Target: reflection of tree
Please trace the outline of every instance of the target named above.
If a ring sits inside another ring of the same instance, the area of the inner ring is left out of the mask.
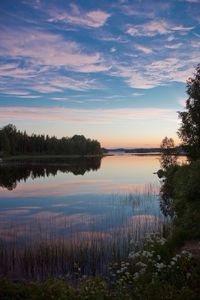
[[[12,190],[16,188],[18,182],[22,180],[26,181],[30,176],[33,180],[38,177],[47,177],[50,175],[56,176],[58,172],[68,173],[72,173],[75,175],[84,175],[85,172],[94,171],[99,169],[101,165],[101,157],[86,157],[84,158],[78,158],[60,159],[55,161],[51,160],[32,160],[27,163],[21,162],[20,161],[12,162],[0,165],[0,186],[9,189],[7,190]]]
[[[171,166],[166,169],[168,170],[165,170],[161,183],[162,183],[160,193],[161,196],[160,203],[161,210],[164,215],[167,216],[173,217],[175,212],[173,203],[174,203],[173,199],[174,191],[174,175],[177,170],[180,167],[177,165],[171,165]]]

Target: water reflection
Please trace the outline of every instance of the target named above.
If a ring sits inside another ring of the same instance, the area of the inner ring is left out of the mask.
[[[59,159],[58,161],[48,160],[32,160],[25,164],[23,161],[8,162],[0,164],[0,186],[9,190],[13,190],[17,187],[17,183],[22,180],[26,181],[30,177],[33,179],[40,177],[49,177],[49,175],[56,176],[58,172],[67,173],[71,172],[75,175],[83,175],[87,172],[91,171],[95,171],[99,169],[101,165],[101,157],[83,157],[79,158]]]
[[[0,273],[6,275],[10,272],[20,277],[41,277],[48,273],[53,275],[76,271],[74,266],[80,266],[83,274],[105,273],[111,261],[128,255],[130,247],[129,241],[134,239],[137,243],[142,241],[146,233],[162,230],[164,219],[159,207],[159,179],[152,173],[159,169],[159,162],[157,157],[144,156],[140,157],[130,155],[121,157],[114,156],[106,157],[102,159],[98,158],[74,159],[70,161],[49,163],[39,162],[26,165],[22,163],[3,166],[0,167]]]

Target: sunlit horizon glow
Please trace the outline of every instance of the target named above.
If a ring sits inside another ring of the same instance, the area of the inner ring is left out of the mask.
[[[58,137],[82,134],[87,137],[99,140],[102,146],[107,148],[122,147],[126,148],[153,147],[158,147],[165,136],[173,137],[177,145],[180,143],[176,134],[179,124],[177,111],[183,110],[186,97],[186,80],[193,75],[196,66],[200,61],[199,51],[200,47],[200,2],[188,0],[170,0],[166,2],[159,0],[135,0],[87,1],[21,0],[13,2],[12,0],[2,0],[0,4],[0,40],[0,127],[10,123],[16,125],[18,129],[31,133],[54,135]]]

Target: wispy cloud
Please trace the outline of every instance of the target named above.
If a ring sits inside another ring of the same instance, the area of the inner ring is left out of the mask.
[[[59,92],[70,89],[80,91],[89,90],[97,88],[97,86],[95,82],[95,80],[91,79],[92,80],[87,79],[83,79],[79,78],[80,79],[75,79],[65,76],[53,76],[51,77],[46,79],[46,81],[42,82],[39,84],[31,87],[31,89],[39,92],[44,93]]]
[[[151,108],[137,108],[133,109],[129,108],[115,109],[69,109],[58,107],[51,107],[47,108],[39,107],[1,107],[0,114],[0,119],[6,121],[11,119],[14,120],[29,120],[31,119],[36,121],[39,120],[61,121],[69,123],[96,124],[96,125],[109,124],[125,120],[149,120],[157,118],[161,118],[166,120],[170,120],[172,113],[176,118],[176,111],[171,109]]]
[[[143,46],[144,45],[136,45],[138,44],[134,45],[134,48],[137,49],[137,50],[142,52],[146,54],[149,54],[153,52],[151,48]]]
[[[165,46],[166,48],[171,49],[176,49],[180,48],[183,44],[181,43],[177,43],[175,44],[169,44]]]
[[[82,76],[77,79],[75,74],[68,76],[61,76],[62,70],[75,72],[76,73],[95,73],[107,71],[111,68],[105,61],[101,54],[97,52],[93,53],[84,50],[78,43],[64,39],[61,35],[35,29],[31,28],[18,28],[14,29],[4,28],[1,35],[0,56],[2,57],[6,57],[7,62],[4,64],[0,64],[0,78],[5,79],[10,78],[16,86],[19,82],[19,86],[44,93],[59,92],[66,89],[83,90],[96,88],[97,86],[94,81],[94,79],[86,79]],[[12,81],[7,80],[7,84]],[[25,79],[22,83],[21,79]]]
[[[129,26],[126,32],[130,35],[133,36],[142,36],[153,37],[157,35],[160,35],[167,34],[180,31],[185,32],[189,31],[194,28],[192,26],[188,27],[181,25],[174,25],[164,20],[160,19],[159,20],[155,20],[147,22],[143,24],[131,26]]]
[[[130,94],[134,97],[143,96],[145,94],[141,93],[133,92],[135,93]]]
[[[19,59],[23,57],[29,66],[32,61],[37,65],[56,67],[64,66],[75,71],[79,71],[79,67],[80,68],[88,67],[87,72],[90,72],[90,67],[92,72],[96,72],[95,66],[97,68],[101,66],[101,71],[108,69],[103,63],[103,59],[98,52],[89,54],[84,52],[79,44],[65,39],[60,35],[38,30],[33,28],[25,29],[24,28],[12,29],[5,28],[1,34],[1,38],[0,55],[10,57],[14,59]],[[8,71],[12,75],[14,69],[9,68],[3,70],[8,77]],[[23,70],[23,75],[26,71],[29,75],[30,70]],[[19,72],[19,68],[17,71]]]
[[[71,9],[70,12],[68,12],[61,10],[62,11],[56,10],[52,10],[48,12],[52,16],[49,18],[49,22],[63,22],[81,26],[93,28],[98,28],[103,26],[106,22],[110,16],[110,14],[106,12],[101,10],[85,11],[81,10],[76,4],[72,4],[70,5]]]
[[[115,64],[115,71],[111,73],[114,76],[120,76],[125,79],[126,83],[132,88],[143,89],[150,89],[155,87],[164,85],[168,84],[173,81],[180,82],[186,82],[187,78],[193,74],[193,65],[197,58],[195,55],[191,55],[190,59],[188,61],[184,61],[180,56],[180,58],[174,57],[168,57],[162,60],[157,59],[153,59],[150,61],[146,61],[143,59],[138,60],[137,64],[133,65],[126,65],[118,63]]]
[[[198,3],[199,5],[200,1],[200,0],[185,0],[186,2],[193,3]]]

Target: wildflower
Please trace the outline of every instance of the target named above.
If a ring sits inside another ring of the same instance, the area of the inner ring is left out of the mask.
[[[172,258],[172,261],[177,262],[177,260],[178,260],[176,256]]]
[[[125,272],[125,275],[128,276],[131,274],[129,272]]]
[[[143,268],[147,266],[147,265],[142,262],[138,262],[137,261],[136,266],[142,267]]]
[[[166,243],[166,239],[165,238],[161,238],[159,241],[160,245],[164,245]]]
[[[139,273],[137,271],[134,275],[134,279],[137,279],[139,277]]]
[[[157,263],[156,266],[157,269],[159,270],[167,266],[165,264],[161,262],[162,263]]]

